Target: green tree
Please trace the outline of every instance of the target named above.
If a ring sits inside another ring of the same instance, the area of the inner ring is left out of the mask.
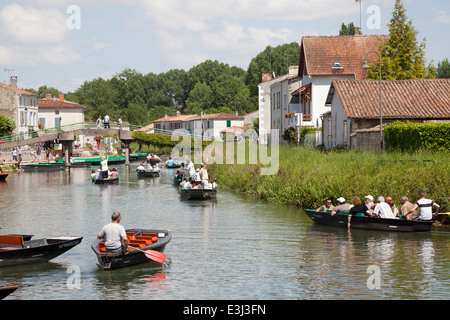
[[[184,111],[185,114],[200,114],[200,112],[211,108],[213,100],[212,91],[209,85],[204,82],[198,82],[195,86],[193,90],[190,91],[189,97],[186,102],[186,107]]]
[[[15,121],[12,119],[8,117],[1,115],[0,116],[0,136],[8,135],[9,134],[14,131],[14,130],[16,127]]]
[[[425,56],[426,38],[418,45],[417,38],[418,32],[414,27],[411,20],[407,19],[406,10],[400,0],[396,0],[394,10],[389,25],[389,39],[381,43],[380,50],[382,57],[382,78],[386,80],[398,80],[424,78],[433,78],[435,74],[434,68],[431,64],[426,66]],[[368,78],[373,79],[378,79],[378,63],[372,66],[368,74]]]
[[[276,77],[288,73],[288,65],[298,65],[300,54],[300,45],[296,42],[292,42],[292,43],[280,45],[275,47],[268,46],[254,58],[250,62],[247,71],[245,82],[250,92],[251,97],[257,97],[258,93],[258,85],[261,81],[262,72],[274,72]]]
[[[344,23],[341,24],[341,28],[339,32],[339,35],[355,35],[356,30],[353,22],[352,22],[347,25]]]
[[[446,59],[445,59],[438,63],[436,71],[436,78],[447,79],[449,79],[450,77],[450,63],[447,57]]]

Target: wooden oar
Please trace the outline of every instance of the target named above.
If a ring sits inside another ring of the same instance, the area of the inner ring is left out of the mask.
[[[166,255],[163,253],[158,251],[152,250],[142,250],[140,249],[129,245],[129,247],[142,252],[144,253],[146,257],[157,262],[162,263],[165,261]]]

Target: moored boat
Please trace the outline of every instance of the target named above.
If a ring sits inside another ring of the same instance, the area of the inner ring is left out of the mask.
[[[0,289],[0,300],[2,300],[9,295],[15,291],[20,287],[18,286],[1,286]]]
[[[433,221],[418,221],[402,219],[393,219],[373,217],[367,217],[358,215],[352,215],[350,223],[350,229],[361,229],[383,231],[410,232],[421,232],[430,231],[433,223]],[[305,209],[306,213],[315,224],[335,227],[348,228],[348,212],[339,212],[335,215],[331,215],[331,212],[316,212],[316,210],[310,209]]]
[[[33,163],[22,165],[21,166],[22,170],[25,172],[42,172],[53,171],[64,170],[64,163],[52,162],[48,163]]]
[[[91,243],[91,248],[96,255],[100,267],[105,270],[110,270],[125,267],[150,261],[150,258],[145,254],[146,250],[159,253],[163,253],[164,249],[171,239],[171,232],[168,230],[142,229],[138,228],[126,229],[127,236],[129,240],[129,252],[125,254],[121,253],[110,253],[106,251],[104,244],[104,240],[100,239],[96,239]]]
[[[82,241],[82,237],[63,236],[50,238],[44,238],[32,240],[32,236],[18,235],[0,235],[0,267],[13,265],[26,264],[49,261],[64,253],[77,245]]]
[[[0,181],[5,181],[9,174],[10,173],[4,173],[0,172]]]
[[[184,189],[180,188],[180,197],[181,199],[190,200],[196,200],[194,199],[200,200],[215,199],[217,196],[217,190],[215,189],[205,189],[201,188],[197,189]]]

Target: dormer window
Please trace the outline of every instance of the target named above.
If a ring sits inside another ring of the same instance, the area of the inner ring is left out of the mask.
[[[336,61],[333,63],[333,67],[331,68],[336,69],[343,69],[343,67],[342,67],[340,62],[338,61]]]

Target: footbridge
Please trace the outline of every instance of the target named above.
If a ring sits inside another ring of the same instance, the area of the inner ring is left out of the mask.
[[[58,140],[63,145],[63,149],[65,156],[65,161],[66,167],[70,167],[70,161],[69,152],[65,152],[65,150],[70,150],[77,137],[81,135],[88,136],[93,136],[114,135],[125,145],[126,155],[126,164],[129,164],[129,145],[134,140],[131,135],[133,131],[141,128],[137,126],[122,126],[113,124],[108,128],[98,128],[95,123],[78,123],[72,125],[62,126],[57,128],[53,128],[45,130],[40,130],[0,137],[0,150],[9,150],[16,147],[28,145],[32,145],[48,141]]]

